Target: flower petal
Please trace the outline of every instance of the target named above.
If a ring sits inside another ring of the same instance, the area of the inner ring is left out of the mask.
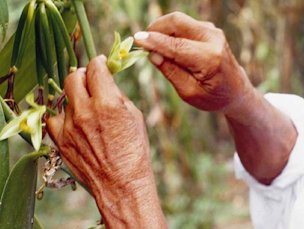
[[[119,58],[119,53],[121,42],[121,38],[119,33],[117,32],[115,32],[114,35],[115,39],[109,55],[108,54],[108,59],[112,59],[112,58],[116,59]]]
[[[33,146],[36,151],[38,151],[40,147],[42,139],[42,132],[41,130],[42,128],[40,114],[37,110],[36,112],[34,112],[29,116],[27,121],[28,125],[33,131],[31,134],[31,139]]]
[[[120,71],[121,71],[122,64],[120,60],[119,61],[111,60],[107,62],[107,66],[111,73],[114,74]]]
[[[27,124],[33,131],[31,134],[31,140],[34,148],[37,152],[39,150],[42,140],[42,117],[46,110],[46,107],[44,106],[39,106],[39,109],[37,109],[28,116]]]
[[[39,106],[35,103],[34,94],[35,93],[31,93],[27,94],[25,99],[28,104],[34,108],[36,108]]]
[[[1,130],[0,135],[0,140],[3,140],[13,136],[16,135],[21,132],[20,125],[21,120],[23,120],[19,118],[21,117],[16,117],[16,118],[12,120]]]
[[[136,50],[138,51],[133,51],[129,53],[128,58],[124,59],[123,58],[122,65],[120,71],[125,70],[125,69],[130,67],[131,66],[140,59],[145,57],[148,56],[148,52],[141,50]]]
[[[134,38],[133,37],[129,37],[127,38],[123,41],[121,42],[120,49],[123,49],[127,51],[128,52],[130,51],[132,47],[134,42]]]
[[[16,117],[13,119],[1,130],[0,135],[0,140],[6,139],[15,135],[16,135],[21,132],[20,124],[22,120],[23,120],[32,112],[32,108],[31,110],[24,111],[21,115]]]

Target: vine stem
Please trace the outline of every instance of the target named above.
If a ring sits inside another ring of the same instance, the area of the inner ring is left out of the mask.
[[[64,92],[62,90],[52,78],[50,78],[49,80],[48,78],[48,83],[55,91],[56,92],[60,95]]]
[[[90,60],[97,56],[97,55],[90,27],[86,12],[84,7],[84,3],[83,0],[71,0],[72,3],[74,7],[76,13],[77,19],[79,23],[82,33],[86,50],[89,60]]]

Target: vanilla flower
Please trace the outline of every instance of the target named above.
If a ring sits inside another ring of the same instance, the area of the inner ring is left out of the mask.
[[[28,110],[24,111],[18,116],[13,119],[1,130],[0,135],[0,140],[3,140],[18,134],[23,131],[29,134],[30,134],[32,143],[35,150],[38,151],[40,147],[42,139],[42,117],[45,112],[46,112],[46,108],[45,106],[41,106],[35,103],[34,98],[34,94],[31,93],[26,96],[26,102],[32,107]]]
[[[133,65],[135,62],[144,57],[148,55],[148,53],[142,50],[137,50],[131,51],[134,42],[134,38],[133,37],[129,37],[123,41],[121,43],[121,38],[119,33],[115,32],[115,39],[107,61],[107,65],[111,73],[114,74],[124,70],[129,67]]]

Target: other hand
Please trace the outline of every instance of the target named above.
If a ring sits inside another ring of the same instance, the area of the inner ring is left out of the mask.
[[[148,27],[147,32],[139,32],[134,36],[137,44],[151,52],[150,59],[153,63],[173,85],[182,99],[192,105],[200,109],[210,111],[215,111],[228,109],[230,105],[237,103],[249,92],[254,91],[245,73],[236,60],[231,52],[223,31],[217,28],[211,22],[206,22],[198,21],[180,12],[175,12],[159,18]]]

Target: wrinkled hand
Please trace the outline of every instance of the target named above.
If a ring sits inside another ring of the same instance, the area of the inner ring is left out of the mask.
[[[109,225],[119,218],[124,223],[128,222],[123,213],[130,208],[136,211],[139,199],[148,200],[151,195],[156,199],[154,205],[158,206],[158,201],[150,162],[149,149],[145,126],[141,112],[120,92],[106,66],[106,59],[103,55],[91,61],[86,69],[80,69],[66,78],[64,89],[69,102],[65,113],[49,119],[47,124],[50,135],[59,148],[64,161],[76,176],[92,190],[100,209]],[[129,211],[128,218],[135,212]],[[116,222],[116,229],[120,224]],[[128,204],[128,199],[133,205]]]
[[[150,51],[151,51],[150,59],[156,66],[173,85],[182,99],[192,105],[200,109],[210,111],[216,111],[226,108],[230,105],[235,103],[249,91],[252,91],[252,87],[247,78],[243,70],[238,64],[230,50],[222,30],[215,28],[213,23],[198,21],[182,13],[176,12],[159,18],[148,27],[147,32],[140,32],[134,35],[137,44]]]

